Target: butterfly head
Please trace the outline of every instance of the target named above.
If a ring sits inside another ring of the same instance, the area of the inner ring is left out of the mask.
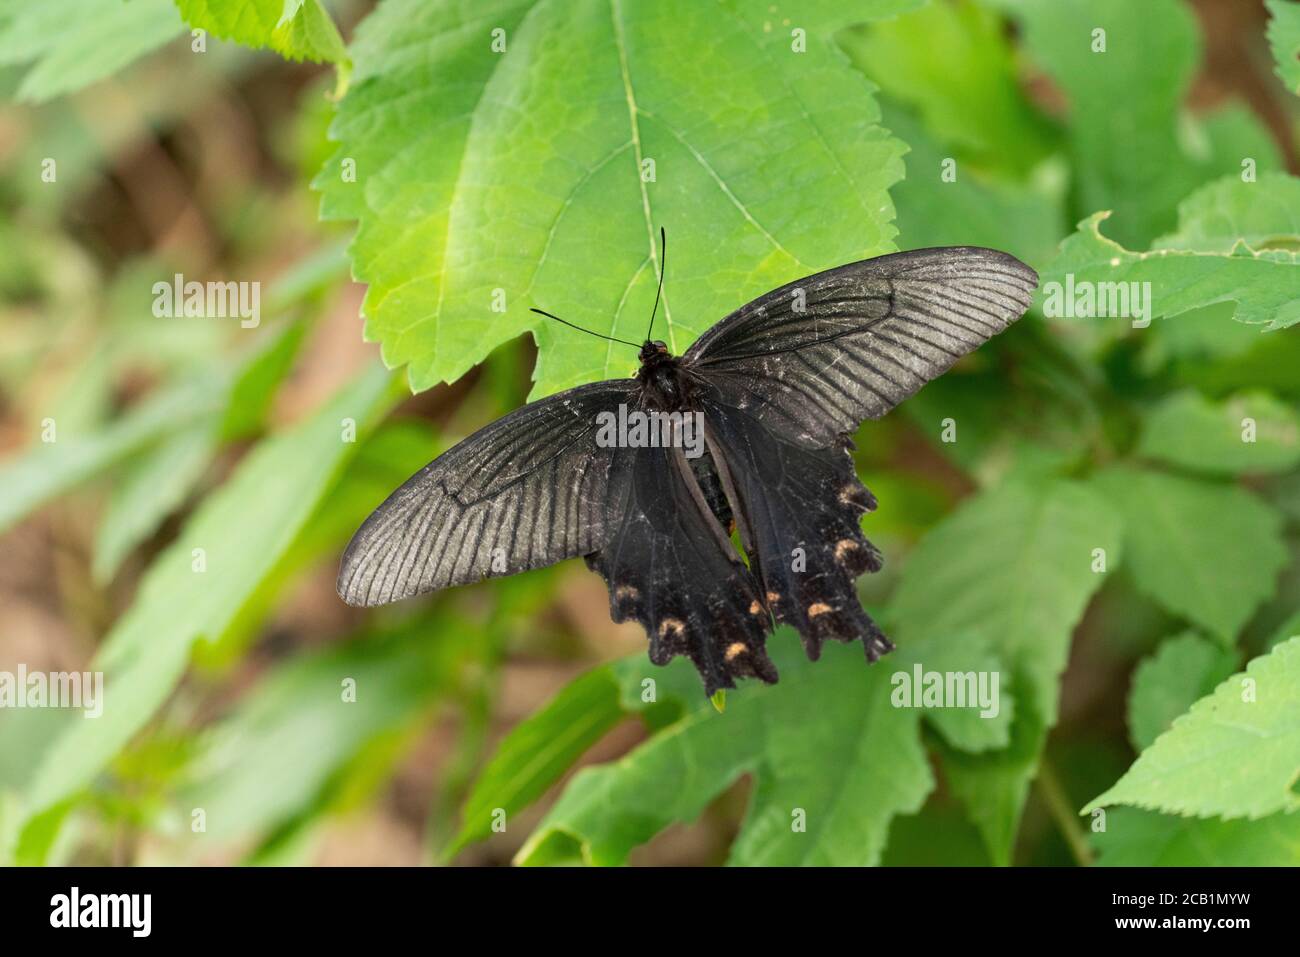
[[[641,346],[639,357],[642,364],[652,361],[657,358],[668,357],[670,354],[666,343],[658,340],[652,341],[648,340]]]

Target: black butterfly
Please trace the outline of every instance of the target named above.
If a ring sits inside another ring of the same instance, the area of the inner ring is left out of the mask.
[[[944,247],[903,252],[841,266],[780,287],[734,312],[708,330],[680,358],[646,336],[636,377],[588,384],[527,405],[475,433],[430,463],[392,494],[362,525],[344,553],[337,588],[348,604],[370,606],[582,556],[608,583],[613,621],[636,618],[648,632],[651,661],[661,666],[680,653],[691,657],[710,694],[748,675],[774,684],[778,674],[764,647],[775,620],[797,628],[810,659],[817,660],[824,640],[862,640],[870,662],[894,647],[863,609],[854,590],[857,576],[881,568],[881,555],[859,530],[860,515],[877,504],[854,471],[850,435],[865,418],[878,418],[1025,313],[1037,283],[1037,273],[1009,254],[978,247]],[[616,411],[621,404],[635,410],[703,413],[705,453],[692,460],[681,447],[608,447],[597,441],[597,415]],[[744,559],[730,538],[738,528]]]

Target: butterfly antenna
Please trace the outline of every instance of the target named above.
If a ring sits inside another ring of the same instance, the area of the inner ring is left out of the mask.
[[[529,310],[554,320],[579,331],[604,339],[632,346],[635,348],[640,348],[639,344],[614,337],[601,334],[584,328],[560,318],[543,310],[535,308]]]
[[[648,330],[647,329],[646,341],[650,341],[650,335],[653,329],[653,325],[660,299],[664,278],[664,274],[666,266],[666,232],[661,225],[661,253],[659,267],[659,275],[657,292]]]

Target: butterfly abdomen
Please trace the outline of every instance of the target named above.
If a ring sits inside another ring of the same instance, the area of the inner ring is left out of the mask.
[[[710,510],[720,526],[730,534],[734,526],[734,517],[715,463],[711,454],[706,448],[701,456],[690,460],[692,473]]]

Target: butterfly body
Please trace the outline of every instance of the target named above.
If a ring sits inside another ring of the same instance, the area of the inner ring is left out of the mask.
[[[855,579],[881,567],[881,554],[861,533],[861,517],[877,504],[855,473],[850,435],[863,419],[878,418],[1025,312],[1037,280],[1035,272],[1007,254],[976,247],[949,247],[900,253],[842,266],[780,287],[719,321],[678,357],[659,341],[641,344],[634,378],[593,383],[526,405],[466,439],[405,482],[358,530],[341,563],[338,592],[350,604],[371,605],[580,556],[607,581],[613,620],[636,620],[645,628],[656,665],[683,654],[695,663],[709,695],[743,677],[778,680],[764,644],[778,622],[798,630],[809,658],[817,659],[825,640],[860,641],[870,662],[894,647],[858,602]],[[620,407],[697,416],[703,427],[703,453],[689,458],[681,445],[600,442],[597,421]]]
[[[639,357],[641,365],[635,377],[644,389],[643,401],[648,407],[665,412],[677,412],[694,411],[691,406],[692,389],[689,375],[684,368],[680,359],[670,354],[666,344],[660,341],[646,341],[641,348]]]

